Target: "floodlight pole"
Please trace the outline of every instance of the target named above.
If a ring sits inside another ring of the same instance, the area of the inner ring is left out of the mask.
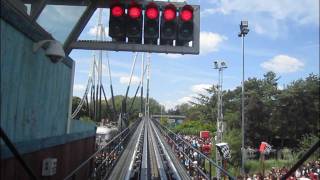
[[[245,171],[244,168],[246,155],[245,148],[245,115],[244,106],[245,106],[244,102],[245,97],[244,95],[245,91],[244,82],[245,78],[244,77],[244,61],[244,38],[247,33],[248,34],[249,31],[248,26],[248,21],[241,21],[240,28],[240,33],[237,35],[242,38],[242,90],[241,97],[242,95],[241,102],[241,129],[242,133],[241,138],[241,174],[245,175]]]
[[[217,98],[217,125],[216,140],[216,144],[222,142],[223,134],[223,120],[222,101],[222,92],[223,74],[223,69],[227,68],[227,65],[226,67],[225,62],[219,62],[215,61],[214,64],[214,69],[217,69],[218,71],[218,84],[217,91],[218,89]],[[218,149],[216,149],[216,163],[221,166],[222,166],[222,159],[218,151]],[[219,168],[216,168],[216,175],[218,180],[222,179],[221,178],[221,176]]]

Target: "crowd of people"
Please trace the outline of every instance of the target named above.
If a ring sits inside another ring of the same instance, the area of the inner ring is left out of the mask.
[[[193,179],[206,179],[206,177],[210,177],[209,170],[208,171],[209,167],[205,168],[205,157],[199,154],[201,153],[205,154],[205,153],[209,154],[211,150],[204,151],[203,147],[208,146],[212,147],[211,146],[211,139],[201,138],[197,136],[189,135],[183,135],[179,134],[178,136],[173,136],[167,137],[167,141],[175,153],[181,164],[183,164],[188,173],[191,177]],[[190,143],[191,147],[188,145]]]
[[[200,138],[199,136],[191,135],[183,135],[179,134],[178,136],[173,136],[167,139],[170,146],[172,147],[181,163],[184,165],[187,171],[193,179],[205,179],[210,176],[208,171],[205,167],[205,158],[199,155],[198,151],[202,152],[204,154],[208,152],[203,151],[203,147],[207,145],[212,146],[212,139],[208,138]],[[295,171],[295,173],[290,176],[287,180],[320,180],[320,159],[318,160],[309,162],[303,165]],[[264,175],[261,173],[249,174],[244,177],[239,175],[238,179],[253,180],[278,180],[290,170],[285,167],[280,168],[273,168],[265,173]],[[186,143],[182,143],[182,139],[188,143],[194,148],[190,148]],[[193,149],[197,149],[197,151]]]
[[[320,178],[320,161],[318,160],[316,161],[312,161],[305,164],[298,168],[288,179],[289,180],[319,180]],[[279,168],[274,168],[274,167],[264,175],[261,173],[250,174],[244,178],[241,176],[238,177],[238,179],[255,180],[277,180],[279,179],[289,171],[289,169],[285,167]]]

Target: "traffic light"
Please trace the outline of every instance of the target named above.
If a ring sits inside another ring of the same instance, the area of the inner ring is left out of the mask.
[[[141,5],[137,4],[132,4],[128,9],[127,27],[127,31],[128,43],[136,43],[141,44],[142,42],[142,10]]]
[[[126,18],[124,6],[121,4],[114,4],[114,5],[110,7],[110,11],[109,30],[109,35],[112,39],[112,41],[121,42],[125,42],[126,40]]]
[[[177,43],[175,43],[179,46],[188,46],[189,42],[192,41],[193,41],[193,30],[194,26],[193,17],[193,7],[189,5],[186,5],[182,7],[179,13],[178,24],[178,32]]]
[[[163,45],[173,45],[173,41],[176,40],[177,32],[177,20],[176,15],[177,11],[176,7],[172,4],[169,4],[165,6],[163,11],[162,13],[160,29],[160,44]]]
[[[158,6],[155,3],[151,2],[146,6],[144,20],[144,44],[157,44],[157,41],[159,37],[159,14],[160,14]]]
[[[143,0],[111,0],[114,4],[110,2],[108,5],[110,8],[109,36],[112,38],[112,42],[103,42],[97,41],[93,42],[79,41],[72,44],[72,48],[104,49],[118,51],[150,52],[163,53],[194,54],[199,54],[200,44],[200,5],[187,5],[186,3]]]

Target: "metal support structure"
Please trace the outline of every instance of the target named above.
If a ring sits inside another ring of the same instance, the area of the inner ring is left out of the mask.
[[[86,25],[90,19],[97,8],[109,8],[112,1],[90,0],[21,0],[25,4],[32,4],[31,9],[31,18],[34,22],[38,18],[41,13],[46,5],[53,5],[76,6],[88,6],[84,12],[81,16],[77,23],[72,30],[64,44],[64,48],[66,55],[69,55],[72,49],[102,50],[126,51],[143,52],[173,53],[182,54],[199,54],[200,44],[199,40],[200,38],[200,5],[191,5],[194,10],[194,19],[193,40],[190,46],[176,46],[160,45],[138,44],[120,43],[109,41],[77,41],[78,38]],[[151,1],[143,0],[135,0],[135,2],[141,4],[144,8]],[[176,2],[169,2],[175,5],[178,9],[184,6],[186,3]],[[157,4],[161,7],[163,7],[168,3],[166,2],[157,1]],[[131,1],[123,1],[124,5],[126,6],[130,5]]]
[[[70,45],[69,49],[74,49],[95,50],[103,50],[118,51],[139,52],[148,52],[165,53],[186,54],[199,54],[199,49],[198,49],[191,47],[178,46],[162,45],[156,45],[140,44],[136,44],[120,43],[108,41],[107,41],[85,40],[80,40],[76,41],[73,41]]]
[[[149,101],[149,94],[150,88],[149,90],[150,82],[150,77],[151,61],[151,56],[148,52],[147,57],[147,92],[146,99],[147,97],[146,102],[147,100],[146,105],[146,115],[149,119],[150,117],[150,109],[149,104],[150,106]]]
[[[142,68],[141,72],[142,70],[141,75],[141,81],[140,79],[141,83],[141,95],[140,99],[141,97],[140,113],[144,114],[142,113],[144,113],[143,108],[144,110],[143,106],[144,108],[143,92],[144,78],[144,65],[145,53],[142,54],[142,55],[141,70]]]
[[[77,40],[83,30],[93,14],[97,8],[97,0],[92,0],[91,2],[86,9],[69,35],[64,44],[64,48],[66,55],[69,55],[72,49],[73,48],[70,48],[71,43]]]
[[[244,84],[244,50],[244,35],[242,35],[242,83],[241,100],[241,128],[242,132],[241,137],[241,152],[242,156],[241,161],[241,170],[244,175],[244,167],[246,155],[245,154],[245,122],[245,118],[244,101],[245,101],[244,98],[245,98],[244,93],[245,89]]]
[[[222,95],[223,74],[223,69],[227,68],[226,63],[224,62],[219,62],[215,61],[214,64],[214,69],[217,69],[218,71],[218,83],[217,87],[218,91],[217,96],[217,126],[216,139],[216,143],[221,143],[223,138],[223,122]],[[222,158],[219,153],[217,148],[216,150],[216,161],[217,165],[222,166]],[[217,178],[218,180],[221,179],[221,174],[219,168],[216,168],[216,172]]]
[[[45,7],[47,2],[47,0],[36,0],[36,2],[33,2],[31,5],[31,9],[30,16],[33,21],[36,21],[37,19],[40,15],[42,11]]]

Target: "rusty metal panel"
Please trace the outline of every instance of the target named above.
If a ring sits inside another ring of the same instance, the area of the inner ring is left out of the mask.
[[[62,179],[89,157],[90,155],[94,153],[95,147],[95,136],[75,141],[65,144],[53,147],[39,151],[23,155],[23,157],[29,166],[36,174],[41,179]],[[7,179],[14,180],[29,179],[27,174],[19,163],[15,158],[11,158],[7,159],[1,160],[0,179]],[[57,170],[55,175],[49,177],[45,177],[41,176],[42,165],[42,161],[48,157],[53,158],[57,158]],[[87,179],[89,172],[89,167],[83,169],[76,179]]]

